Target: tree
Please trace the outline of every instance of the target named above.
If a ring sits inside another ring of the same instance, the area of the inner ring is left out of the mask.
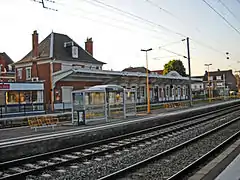
[[[172,60],[170,61],[166,64],[164,65],[164,69],[163,73],[164,75],[169,73],[171,71],[175,71],[179,73],[180,75],[185,76],[186,76],[186,70],[181,60]]]

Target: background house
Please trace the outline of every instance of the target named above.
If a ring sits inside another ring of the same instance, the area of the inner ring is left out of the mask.
[[[87,41],[85,43],[85,50],[79,46],[76,42],[66,35],[52,32],[40,43],[38,41],[38,34],[35,30],[32,35],[32,50],[23,58],[19,61],[15,63],[16,77],[16,82],[37,81],[44,81],[45,96],[46,104],[55,101],[60,101],[61,99],[60,95],[65,94],[63,97],[69,101],[73,85],[76,89],[81,89],[87,86],[92,86],[98,83],[89,81],[83,82],[71,79],[60,80],[54,84],[53,81],[54,81],[53,77],[55,73],[63,72],[74,67],[83,68],[81,69],[101,70],[103,65],[106,63],[96,60],[93,56],[93,43],[92,38],[87,38]]]
[[[202,82],[195,82],[191,84],[192,91],[193,97],[194,98],[204,98],[206,93],[206,91],[204,87],[204,83]],[[192,76],[192,78],[196,78],[201,79],[203,80],[203,76]]]
[[[12,59],[4,52],[2,53],[0,53],[0,81],[3,82],[14,82],[15,80],[15,73],[14,66],[12,64],[14,63]]]
[[[237,91],[237,81],[235,76],[233,75],[232,70],[226,70],[222,71],[219,69],[216,71],[210,71],[209,74],[209,80],[210,84],[208,84],[208,73],[206,70],[203,78],[203,80],[204,86],[207,91],[206,93],[208,94],[209,93],[208,89],[210,88],[210,92],[213,96],[217,96],[225,94],[224,93],[224,89],[226,91],[228,91],[229,92],[225,92],[226,93],[230,92],[231,91]]]

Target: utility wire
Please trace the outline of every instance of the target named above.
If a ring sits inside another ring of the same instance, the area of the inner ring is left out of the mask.
[[[138,18],[137,19],[145,22],[149,22],[149,20],[145,20],[144,18],[140,17],[128,12],[115,7],[102,2],[97,0],[82,0],[87,2],[93,4],[93,2],[97,2],[97,3],[109,8],[117,11],[122,13],[123,14],[133,17],[134,19]],[[219,50],[216,50],[216,49],[208,45],[205,45],[205,47],[207,47],[214,51],[219,52],[222,54],[224,53]],[[179,33],[171,30],[168,32],[171,32],[178,35],[185,37],[187,37],[187,36],[181,33]],[[151,22],[147,24],[155,25],[155,26],[159,24],[156,24],[150,21]],[[202,43],[196,40],[194,41],[197,42],[198,42],[200,43],[199,44],[203,45],[205,43]],[[169,29],[164,27],[165,30],[169,30]],[[162,25],[158,25],[161,27],[162,27]],[[94,5],[98,6],[95,4],[94,4]]]
[[[206,0],[201,0],[210,8],[223,19],[226,23],[240,35],[240,31],[236,28],[223,16],[215,9],[214,8],[214,7],[209,4]]]
[[[218,0],[222,5],[223,6],[224,6],[231,15],[239,22],[240,22],[238,18],[231,10],[222,0]]]
[[[150,0],[144,0],[153,6],[157,7],[158,9],[162,11],[175,18],[181,21],[179,18],[169,11],[161,7],[157,4]]]
[[[159,47],[159,49],[161,49],[173,54],[174,54],[178,56],[180,56],[184,58],[188,58],[186,56],[176,52],[174,52],[170,50],[163,48]]]
[[[139,28],[150,32],[150,31],[154,33],[158,33],[156,34],[162,33],[159,31],[151,28],[147,28],[143,26],[141,26],[137,24],[127,21],[111,17],[109,17],[109,16],[97,13],[90,12],[78,7],[74,8],[78,11],[84,12],[86,14],[94,14],[98,16],[99,17],[103,17],[100,19],[103,20],[101,19],[103,18],[114,21],[115,22],[117,21],[122,23],[128,25],[134,26]],[[156,37],[158,37],[156,38],[163,40],[159,37],[155,36]],[[111,25],[113,25],[112,23]]]
[[[157,7],[160,11],[162,11],[171,16],[179,21],[183,24],[185,24],[180,18],[169,11],[161,7],[156,3],[152,2],[154,1],[148,0],[144,0],[153,6]],[[199,29],[195,27],[195,29],[198,33],[199,32],[201,31]],[[189,25],[190,24],[186,25],[189,26]]]
[[[160,48],[172,45],[177,44],[183,41],[173,41],[175,42],[171,42],[163,45],[158,48]]]
[[[213,47],[199,41],[195,40],[191,38],[188,39],[190,39],[194,42],[204,47],[212,50],[221,54],[221,55],[225,55],[224,52],[221,51],[214,48]]]
[[[116,10],[121,13],[126,15],[126,14],[130,16],[136,20],[137,19],[143,21],[149,22],[149,24],[160,27],[163,27],[167,30],[169,30],[170,29],[166,28],[164,26],[160,25],[157,24],[148,20],[146,20],[143,18],[128,12],[115,7],[102,2],[97,0],[82,0],[97,6],[97,5],[92,2],[93,1],[103,5],[108,8]],[[222,54],[224,53],[208,45],[203,45],[205,44],[198,41],[191,39],[192,40],[203,46],[204,46],[210,49],[220,53]],[[102,20],[102,23],[106,24],[113,27],[130,31],[132,31],[131,29],[114,25],[115,24],[104,22]],[[89,20],[94,21],[99,23],[99,20],[95,20],[85,16],[81,16],[81,17]],[[170,31],[178,35],[186,37],[185,35],[171,30]],[[56,3],[55,1],[47,0],[45,0],[51,2]],[[61,4],[57,2],[57,4],[63,5],[65,5],[61,3]],[[158,32],[155,30],[151,29],[151,31],[153,31]],[[32,0],[35,1],[37,2],[37,0]],[[124,21],[122,22],[127,23],[126,21],[124,22]],[[100,7],[102,7],[103,6],[98,6]],[[157,37],[157,38],[161,39],[158,37]],[[146,0],[148,1],[150,0]],[[81,11],[83,11],[82,9]],[[101,16],[103,16],[102,14]],[[119,19],[118,21],[120,21]],[[130,22],[129,24],[131,24]],[[164,46],[166,46],[165,44]]]
[[[134,14],[123,10],[113,6],[105,3],[98,0],[90,0],[90,1],[95,2],[102,5],[114,10],[120,12],[129,16],[133,17],[138,20],[143,21],[146,23],[159,27],[169,32],[171,32],[177,35],[184,37],[187,37],[181,33],[171,30],[171,29],[160,24],[158,24],[146,19]],[[88,2],[89,2],[89,0],[83,0]]]

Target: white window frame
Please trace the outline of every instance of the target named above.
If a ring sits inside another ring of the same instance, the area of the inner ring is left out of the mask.
[[[22,79],[22,68],[17,68],[17,75],[18,79]]]
[[[222,80],[222,77],[220,76],[216,76],[216,80]]]
[[[31,67],[26,67],[26,80],[30,80],[32,77],[31,71]],[[28,76],[28,71],[29,69],[30,76]]]

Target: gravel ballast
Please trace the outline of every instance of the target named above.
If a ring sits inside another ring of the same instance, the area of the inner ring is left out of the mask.
[[[27,180],[28,179],[86,179],[96,179],[103,176],[145,159],[150,156],[154,155],[188,140],[201,134],[213,128],[231,120],[235,117],[239,115],[240,113],[236,112],[227,115],[217,120],[213,120],[186,130],[180,131],[167,136],[142,143],[134,146],[130,148],[119,151],[112,154],[106,154],[105,156],[95,157],[93,159],[83,162],[71,164],[71,166],[63,167],[57,168],[62,171],[48,171],[44,172],[42,176],[28,176]],[[203,142],[199,141],[199,144],[196,144],[197,148],[190,146],[185,150],[188,156],[178,155],[182,157],[180,161],[178,161],[171,157],[165,159],[160,162],[163,169],[157,169],[158,165],[154,165],[155,169],[152,167],[145,170],[137,172],[131,175],[131,178],[142,179],[153,179],[159,177],[156,179],[167,177],[177,171],[179,167],[193,161],[197,157],[204,154],[205,151],[209,151],[210,148],[214,147],[221,142],[230,133],[233,134],[235,128],[233,128],[227,132],[229,133],[224,133],[218,135],[217,138],[214,136],[216,139],[207,140]],[[147,176],[143,175],[147,173]],[[177,154],[173,157],[177,156]],[[239,129],[239,122],[238,127]]]

